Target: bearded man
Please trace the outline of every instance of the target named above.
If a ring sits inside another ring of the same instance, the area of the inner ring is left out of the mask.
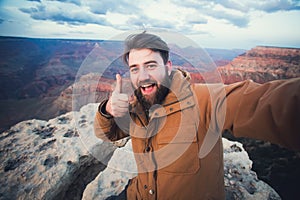
[[[264,140],[283,145],[292,149],[300,149],[299,121],[300,105],[299,101],[300,79],[295,79],[275,81],[264,84],[258,84],[251,81],[245,81],[229,85],[192,84],[188,73],[181,71],[172,71],[172,63],[169,59],[169,47],[160,37],[146,32],[129,36],[125,41],[124,61],[129,68],[131,81],[135,96],[133,99],[122,93],[122,80],[120,75],[116,75],[116,86],[110,98],[100,103],[95,119],[94,128],[96,136],[106,141],[115,141],[131,135],[132,145],[139,174],[129,182],[126,192],[129,199],[225,199],[224,184],[223,151],[221,136],[221,131],[228,130],[236,137],[249,137]]]

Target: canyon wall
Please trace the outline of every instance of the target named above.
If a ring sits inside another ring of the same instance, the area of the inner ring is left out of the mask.
[[[219,66],[218,69],[225,83],[227,84],[248,79],[251,79],[256,82],[260,83],[264,83],[272,80],[293,78],[300,76],[300,49],[294,48],[288,48],[270,47],[258,46],[235,58],[228,64],[223,66]]]

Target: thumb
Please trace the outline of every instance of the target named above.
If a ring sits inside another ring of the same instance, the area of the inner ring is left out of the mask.
[[[122,92],[122,76],[121,78],[120,74],[116,74],[116,83],[115,92],[120,93]]]

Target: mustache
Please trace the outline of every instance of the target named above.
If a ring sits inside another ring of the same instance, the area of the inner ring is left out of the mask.
[[[150,85],[148,84],[154,85],[152,84],[158,85],[157,82],[157,81],[149,79],[146,80],[138,82],[137,86],[140,87],[142,87],[144,85]]]

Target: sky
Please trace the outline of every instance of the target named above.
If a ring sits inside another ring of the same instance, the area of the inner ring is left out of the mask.
[[[300,0],[195,0],[0,0],[0,36],[16,36],[36,38],[61,38],[84,39],[96,39],[107,40],[128,31],[157,29],[168,30],[181,34],[189,38],[200,46],[205,48],[248,49],[261,45],[266,46],[293,47],[300,48]]]

